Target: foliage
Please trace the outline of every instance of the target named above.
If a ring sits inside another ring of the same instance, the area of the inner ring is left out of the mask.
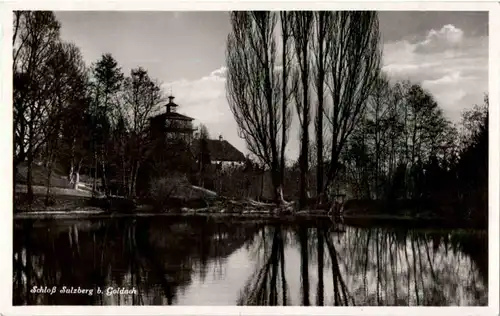
[[[149,190],[149,197],[152,202],[159,208],[164,209],[169,202],[172,198],[179,195],[183,191],[183,187],[188,184],[187,178],[184,173],[175,172],[165,176],[152,178],[150,183]]]

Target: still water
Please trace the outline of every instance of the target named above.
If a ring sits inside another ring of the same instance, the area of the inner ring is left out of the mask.
[[[39,221],[16,220],[14,224],[13,303],[17,305],[34,304],[61,305],[345,305],[351,306],[438,305],[487,305],[488,254],[487,256],[487,234],[470,231],[419,230],[345,227],[336,230],[329,225],[291,225],[244,221],[232,222],[202,219],[135,218],[131,219],[83,220],[74,221],[50,220]]]

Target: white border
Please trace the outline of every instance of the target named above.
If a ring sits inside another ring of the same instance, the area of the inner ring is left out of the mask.
[[[229,1],[187,1],[167,2],[146,0],[140,1],[62,1],[28,1],[5,3],[0,3],[0,36],[1,40],[0,69],[2,73],[0,89],[0,117],[8,131],[1,133],[0,141],[1,159],[3,166],[0,172],[0,196],[4,206],[0,214],[3,236],[0,240],[0,253],[5,260],[1,260],[0,278],[1,282],[0,313],[7,315],[54,315],[58,314],[85,315],[134,315],[138,314],[151,315],[292,315],[331,315],[335,314],[348,315],[416,315],[429,313],[443,315],[499,315],[499,282],[498,278],[499,256],[499,173],[499,99],[500,45],[495,31],[500,29],[500,3],[482,1],[470,2],[458,2],[454,1],[436,2],[423,1],[417,2],[378,2],[374,1],[358,2],[338,1],[340,2],[318,1],[307,3],[299,0],[270,2],[263,0],[239,2]],[[12,153],[12,109],[12,52],[11,48],[12,28],[12,10],[28,9],[35,10],[173,10],[185,11],[194,8],[201,10],[246,10],[251,9],[274,10],[310,9],[315,10],[334,9],[357,10],[418,11],[422,10],[437,11],[489,11],[489,90],[490,110],[489,176],[489,307],[322,307],[206,307],[202,306],[142,307],[108,306],[103,307],[63,306],[58,307],[44,306],[12,307],[12,300]]]

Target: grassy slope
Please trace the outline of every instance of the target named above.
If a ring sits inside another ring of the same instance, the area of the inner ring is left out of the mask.
[[[50,204],[45,206],[45,200],[48,171],[43,165],[33,164],[33,189],[35,196],[34,200],[31,204],[27,204],[26,194],[27,190],[27,164],[21,164],[18,168],[15,178],[15,189],[14,206],[15,212],[31,210],[32,211],[56,211],[72,209],[85,205],[91,196],[91,192],[80,190],[73,190],[62,167],[56,164],[51,174],[51,187],[50,192],[52,197],[57,196],[57,198],[52,198]]]
[[[56,164],[53,169],[51,176],[51,187],[62,188],[71,188],[68,178],[63,168]],[[32,172],[33,174],[33,185],[41,186],[45,186],[47,183],[48,169],[41,165],[33,164]],[[18,167],[17,173],[15,176],[16,184],[27,185],[27,165],[24,163]]]

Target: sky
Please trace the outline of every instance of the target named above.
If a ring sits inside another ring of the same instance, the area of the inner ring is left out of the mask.
[[[209,11],[203,12],[108,12],[60,11],[55,13],[61,24],[61,36],[63,40],[75,43],[81,50],[87,65],[97,61],[103,53],[111,53],[128,76],[131,69],[140,66],[148,70],[150,76],[161,82],[166,94],[172,93],[179,107],[178,112],[195,118],[195,124],[202,123],[206,125],[213,139],[220,135],[244,153],[248,153],[244,140],[238,136],[237,126],[226,99],[224,70],[225,62],[226,39],[230,29],[229,13]],[[468,12],[384,11],[379,13],[379,20],[383,51],[383,70],[392,81],[407,80],[420,84],[432,93],[447,117],[453,122],[459,122],[462,111],[482,102],[484,94],[488,89],[488,12]],[[293,125],[286,156],[293,159],[297,156],[299,145],[298,135]]]

